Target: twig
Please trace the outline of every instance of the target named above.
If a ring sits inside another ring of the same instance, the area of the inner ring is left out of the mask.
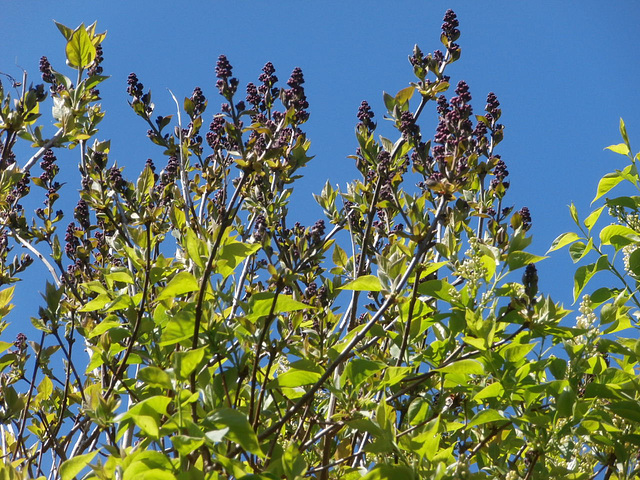
[[[22,169],[23,173],[29,172],[29,171],[38,160],[43,156],[46,151],[50,148],[62,137],[64,132],[63,128],[59,128],[55,135],[51,139],[47,140],[41,148],[30,158]]]

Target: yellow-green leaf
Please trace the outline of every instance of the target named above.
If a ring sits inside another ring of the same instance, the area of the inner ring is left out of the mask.
[[[619,154],[624,155],[628,155],[630,151],[629,150],[628,146],[624,143],[619,143],[621,144],[611,145],[605,148]]]
[[[182,351],[174,352],[173,356],[175,373],[178,379],[188,379],[191,374],[200,364],[203,360],[206,347],[202,347],[194,350]]]
[[[509,421],[501,415],[498,411],[491,409],[487,409],[481,411],[476,414],[466,428],[471,428],[475,426],[484,424],[496,421]]]
[[[595,201],[607,193],[619,183],[624,179],[620,172],[612,172],[603,176],[600,180],[598,184],[596,196],[594,198],[591,203],[593,204]]]
[[[79,474],[93,459],[97,454],[98,450],[84,454],[75,456],[63,462],[60,468],[60,475],[62,480],[71,480]]]
[[[237,410],[229,408],[222,408],[212,413],[207,419],[213,423],[217,429],[226,427],[229,429],[225,437],[238,444],[249,453],[255,454],[263,459],[265,456],[261,449],[255,432],[251,426],[245,414]]]
[[[481,375],[485,373],[484,365],[475,360],[469,359],[463,359],[446,366],[437,370],[443,373],[464,374],[472,374]]]
[[[183,294],[199,290],[199,284],[191,272],[183,271],[178,273],[174,276],[160,293],[157,298],[159,300],[163,300],[169,298],[174,298]]]
[[[295,369],[291,369],[272,380],[267,386],[267,388],[278,388],[282,387],[293,388],[313,384],[321,377],[320,373]]]
[[[92,63],[96,54],[96,49],[91,40],[83,24],[76,29],[67,43],[66,48],[66,54],[68,63],[72,67],[84,69]]]
[[[551,246],[546,253],[549,253],[553,251],[557,250],[578,240],[582,238],[577,234],[573,232],[567,232],[560,235],[553,241]]]
[[[371,275],[363,275],[339,288],[343,290],[364,291],[382,291],[383,288],[377,276]]]

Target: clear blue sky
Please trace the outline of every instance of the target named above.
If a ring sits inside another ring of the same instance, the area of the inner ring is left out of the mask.
[[[407,58],[416,42],[426,53],[439,47],[440,22],[447,8],[455,9],[460,21],[462,58],[449,69],[452,81],[467,80],[478,111],[483,108],[487,92],[494,91],[502,104],[505,139],[498,148],[510,171],[511,188],[507,200],[518,207],[529,206],[533,217],[533,253],[543,254],[557,235],[572,228],[567,206],[572,201],[586,214],[600,176],[624,165],[624,159],[602,148],[619,141],[618,118],[625,118],[633,149],[640,146],[640,2],[632,1],[446,1],[235,1],[171,2],[140,0],[82,1],[0,0],[0,32],[0,70],[19,78],[24,67],[38,83],[38,60],[45,54],[56,69],[63,70],[64,39],[53,24],[53,19],[72,27],[98,20],[98,31],[109,31],[104,46],[104,72],[113,77],[99,87],[107,115],[98,138],[112,138],[112,156],[134,176],[149,156],[164,166],[161,151],[145,139],[146,125],[127,107],[126,76],[134,70],[146,87],[151,87],[158,114],[174,113],[167,87],[181,99],[199,85],[209,99],[208,115],[216,112],[219,104],[213,70],[218,56],[226,53],[242,85],[255,80],[265,62],[272,61],[282,82],[296,65],[303,68],[311,116],[306,126],[315,157],[296,190],[292,215],[307,225],[322,214],[311,199],[311,192],[319,192],[327,178],[342,186],[358,173],[349,158],[356,146],[354,134],[357,106],[366,98],[382,124],[382,91],[397,92],[414,79]],[[539,265],[541,290],[571,305],[572,266],[564,250]],[[30,304],[38,301],[33,283],[16,298]],[[71,184],[64,187],[69,194],[77,187]],[[74,151],[68,161],[78,161]]]

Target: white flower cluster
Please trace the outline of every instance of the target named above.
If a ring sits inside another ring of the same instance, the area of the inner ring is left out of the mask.
[[[624,269],[627,274],[629,274],[633,275],[633,273],[630,268],[630,262],[629,264],[631,254],[637,249],[638,249],[638,245],[634,244],[631,244],[626,246],[622,248]]]
[[[487,270],[482,259],[483,255],[478,246],[479,241],[476,237],[469,240],[470,248],[465,253],[465,258],[462,263],[458,264],[454,275],[467,280],[471,286],[477,287],[485,276],[487,272]]]
[[[581,301],[579,309],[580,314],[576,319],[576,328],[586,330],[585,334],[574,337],[570,342],[576,345],[584,345],[588,343],[599,335],[599,327],[596,325],[597,317],[592,308],[592,302],[589,294],[585,294]]]

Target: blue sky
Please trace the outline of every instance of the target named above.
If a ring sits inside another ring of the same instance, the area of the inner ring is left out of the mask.
[[[448,71],[454,82],[464,79],[470,85],[476,110],[482,110],[487,93],[495,91],[502,105],[505,139],[498,148],[510,171],[511,188],[507,200],[519,208],[528,205],[533,215],[533,253],[543,254],[557,235],[572,228],[567,205],[573,201],[585,216],[600,176],[625,165],[623,158],[602,149],[619,141],[618,120],[624,117],[633,147],[640,144],[640,3],[631,0],[618,2],[578,1],[346,1],[242,1],[172,2],[137,0],[43,2],[39,0],[0,0],[1,16],[0,71],[21,78],[20,66],[30,72],[32,81],[39,82],[38,61],[45,54],[57,70],[64,70],[64,40],[53,23],[53,19],[72,27],[98,20],[98,31],[109,31],[104,46],[104,72],[113,77],[99,87],[107,115],[98,138],[112,138],[112,158],[136,176],[148,156],[163,166],[162,153],[145,138],[146,126],[127,106],[126,76],[133,71],[152,93],[158,115],[174,113],[168,87],[181,99],[199,85],[209,99],[208,114],[216,113],[219,104],[213,72],[218,55],[226,53],[242,85],[255,80],[265,62],[272,61],[282,82],[296,65],[303,68],[311,116],[306,128],[316,157],[306,169],[304,179],[296,188],[292,215],[306,225],[322,216],[310,193],[319,192],[327,179],[343,186],[358,173],[348,158],[356,146],[354,130],[358,105],[365,99],[373,106],[379,124],[383,123],[382,90],[395,93],[414,79],[407,58],[416,42],[426,53],[440,47],[439,38],[442,16],[449,7],[455,10],[460,21],[462,56]],[[573,267],[564,250],[539,265],[541,290],[570,305]],[[17,300],[35,301],[33,286],[21,290]],[[69,154],[69,167],[75,171],[76,153]],[[424,115],[426,128],[436,117]],[[70,194],[76,187],[70,183],[65,188]]]

